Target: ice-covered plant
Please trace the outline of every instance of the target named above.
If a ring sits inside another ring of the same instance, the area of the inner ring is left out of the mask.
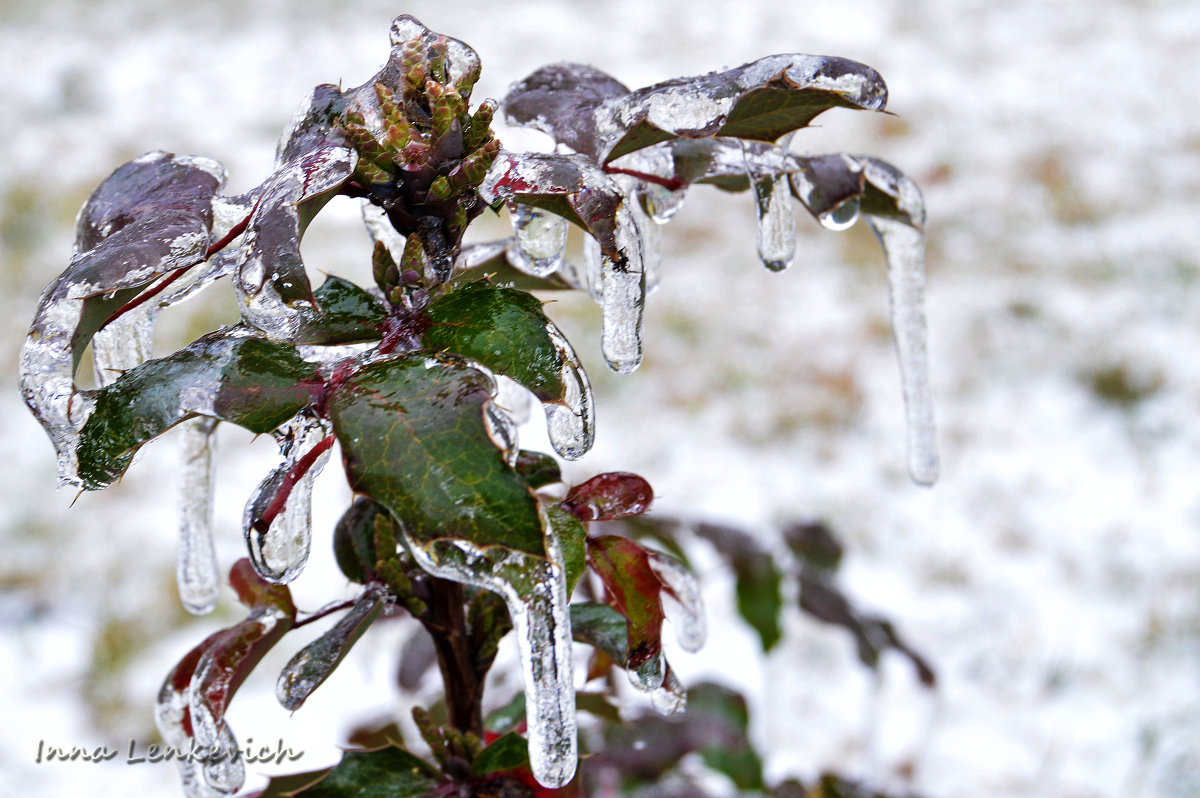
[[[497,102],[469,103],[481,66],[472,49],[405,16],[392,23],[390,58],[376,76],[356,89],[320,85],[280,140],[273,174],[246,195],[223,195],[224,168],[205,158],[151,152],[119,168],[89,197],[78,218],[75,256],[43,295],[21,356],[21,389],[56,448],[60,483],[95,491],[118,481],[141,445],[180,425],[185,482],[178,569],[181,600],[192,613],[207,613],[216,604],[219,571],[210,530],[214,431],[220,421],[275,436],[282,460],[250,495],[242,521],[249,557],[233,564],[229,582],[249,611],[246,619],[203,640],[169,674],[158,697],[157,724],[170,746],[229,752],[238,748],[224,715],[235,691],[265,653],[298,626],[338,612],[332,628],[296,653],[277,680],[279,702],[294,711],[331,673],[374,621],[407,612],[429,630],[445,685],[445,723],[417,718],[439,768],[397,746],[346,755],[341,765],[292,786],[306,795],[343,795],[390,772],[390,795],[509,794],[568,785],[578,765],[573,639],[596,648],[589,677],[617,667],[667,715],[683,708],[684,691],[661,653],[662,625],[669,618],[684,649],[696,650],[705,638],[698,588],[663,527],[649,537],[591,529],[589,524],[639,516],[651,504],[651,486],[633,473],[605,473],[567,487],[551,454],[520,450],[510,409],[497,402],[499,386],[518,386],[543,404],[553,449],[564,459],[581,458],[593,441],[592,392],[579,358],[530,290],[584,289],[602,306],[602,353],[612,370],[629,374],[642,360],[642,304],[658,273],[658,234],[695,182],[751,192],[758,207],[758,255],[771,271],[786,269],[795,250],[795,198],[824,226],[839,231],[865,217],[884,246],[908,423],[910,472],[917,483],[931,484],[937,473],[924,354],[922,201],[915,184],[881,160],[849,155],[800,156],[789,151],[790,136],[830,107],[882,111],[886,85],[870,67],[835,57],[777,54],[725,72],[672,80],[633,92],[597,69],[568,63],[544,67],[512,87],[501,105],[508,122],[543,130],[559,145],[554,154],[507,152],[490,130]],[[311,485],[337,443],[354,500],[334,530],[337,565],[361,589],[356,598],[300,619],[287,587],[309,558]],[[338,196],[359,198],[373,246],[371,288],[334,276],[313,290],[299,250],[302,233],[326,203]],[[227,277],[241,307],[240,323],[210,332],[179,351],[151,358],[151,330],[158,312]],[[511,631],[518,645],[525,689],[500,737],[484,732],[482,687],[500,639]],[[234,755],[180,762],[187,794],[229,795],[242,787],[245,765]],[[464,232],[482,212],[506,209],[514,222],[512,239],[464,245]],[[771,558],[732,533],[707,529],[739,567]],[[564,257],[570,223],[586,232],[582,264]],[[90,344],[98,387],[80,388],[76,373]],[[829,621],[859,623],[836,601]],[[587,602],[569,603],[578,584]]]

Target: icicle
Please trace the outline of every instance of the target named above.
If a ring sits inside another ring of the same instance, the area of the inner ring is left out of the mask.
[[[869,216],[869,222],[879,240],[887,259],[892,323],[901,373],[906,413],[909,471],[914,483],[929,486],[936,481],[939,469],[932,404],[928,375],[926,344],[926,324],[924,310],[924,232],[901,221],[884,216]]]
[[[155,710],[155,723],[167,747],[182,752],[192,751],[196,744],[194,738],[184,730],[184,715],[189,711],[188,690],[178,691],[172,686],[172,681],[169,677],[161,688],[157,698]],[[210,787],[201,776],[198,762],[194,758],[187,756],[178,756],[176,760],[180,773],[182,789],[186,798],[219,798],[226,793],[219,792]]]
[[[687,701],[686,691],[672,670],[668,669],[662,685],[651,693],[651,704],[655,711],[662,716],[668,717],[676,715],[684,711]]]
[[[245,783],[245,764],[238,752],[238,743],[228,723],[222,718],[218,720],[212,713],[205,702],[199,699],[201,692],[197,687],[211,668],[216,667],[208,653],[201,656],[189,689],[189,709],[197,747],[219,753],[213,758],[202,763],[203,777],[208,786],[221,795],[230,795],[238,791]]]
[[[642,259],[642,269],[645,275],[645,290],[648,293],[658,287],[661,276],[661,232],[658,225],[646,211],[638,197],[641,187],[638,180],[629,175],[612,175],[612,180],[621,190],[625,197],[623,207],[628,209],[641,245]],[[652,168],[647,165],[641,168],[648,172]]]
[[[618,260],[601,251],[600,289],[602,312],[602,326],[601,349],[606,361],[612,370],[620,374],[630,374],[641,364],[642,354],[641,334],[646,287],[642,253],[642,244],[636,223],[629,208],[630,202],[625,200],[615,213],[615,244],[622,257]]]
[[[322,452],[293,486],[281,511],[270,521],[268,530],[260,530],[264,515],[300,460],[310,453],[331,434],[329,423],[306,410],[282,426],[275,434],[285,460],[262,481],[248,502],[243,515],[243,529],[252,563],[261,577],[275,583],[287,583],[296,578],[306,563],[311,543],[311,494],[313,481],[328,460],[328,449]]]
[[[639,192],[639,197],[644,209],[653,221],[660,225],[665,224],[673,218],[681,206],[686,195],[686,190],[672,190],[656,184],[646,183]]]
[[[506,461],[510,467],[515,467],[519,451],[518,429],[513,419],[504,408],[498,405],[494,399],[486,402],[483,407],[486,432],[492,443],[503,452]]]
[[[593,396],[589,380],[572,346],[556,325],[548,321],[547,332],[563,363],[560,376],[566,388],[566,393],[561,403],[548,403],[544,405],[550,442],[559,455],[570,460],[580,459],[590,449],[594,441],[594,419]]]
[[[537,277],[545,277],[557,271],[562,263],[567,242],[568,223],[564,218],[544,210],[509,200],[507,204],[515,233],[515,238],[506,249],[507,260],[514,268]]]
[[[794,257],[796,241],[796,225],[787,175],[774,175],[754,179],[753,183],[757,206],[758,223],[757,232],[757,247],[759,256],[765,266],[772,271],[782,271],[790,265]]]
[[[557,789],[572,779],[577,763],[577,751],[571,630],[563,559],[557,537],[543,518],[548,561],[514,551],[502,552],[498,548],[481,549],[463,540],[440,540],[425,544],[411,539],[405,530],[405,542],[419,565],[431,575],[494,591],[506,599],[521,659],[525,688],[530,762],[534,777],[544,786]]]
[[[587,291],[590,297],[597,302],[602,302],[602,276],[604,260],[599,244],[593,237],[585,235],[583,246],[583,258],[582,279],[568,280],[574,285]]]
[[[181,501],[178,557],[176,571],[179,594],[184,607],[192,614],[201,615],[209,613],[215,607],[219,593],[219,573],[212,535],[214,459],[215,432],[218,422],[214,419],[200,418],[185,422],[182,426]]]
[[[96,333],[92,340],[94,371],[97,385],[102,388],[116,380],[124,372],[141,364],[151,356],[153,326],[158,309],[155,303],[146,303],[120,316]]]
[[[661,598],[665,615],[672,625],[680,647],[689,652],[696,652],[703,646],[707,635],[706,620],[699,586],[693,574],[679,561],[667,555],[653,553],[650,557],[650,565],[667,589],[662,591]]]

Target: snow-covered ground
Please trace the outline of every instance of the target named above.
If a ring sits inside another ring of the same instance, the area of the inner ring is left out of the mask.
[[[683,678],[718,677],[754,692],[757,737],[776,776],[831,768],[935,796],[1200,796],[1200,199],[1200,6],[1181,0],[739,2],[508,2],[216,2],[177,7],[145,0],[115,4],[17,0],[0,4],[0,103],[6,118],[0,174],[0,260],[7,289],[0,294],[0,588],[0,778],[12,795],[175,793],[174,767],[124,763],[128,741],[151,738],[150,706],[162,676],[186,649],[238,612],[231,600],[206,619],[186,617],[173,593],[173,454],[169,443],[151,445],[118,488],[81,498],[55,493],[51,447],[15,393],[16,354],[41,287],[66,265],[74,213],[89,191],[117,165],[151,148],[212,156],[228,166],[233,190],[249,189],[267,173],[277,133],[314,83],[361,84],[386,57],[388,21],[401,12],[474,45],[485,65],[477,96],[501,96],[508,83],[553,60],[588,61],[634,86],[790,51],[843,55],[873,65],[888,79],[893,117],[833,111],[792,141],[795,152],[868,152],[896,164],[924,188],[930,221],[928,312],[943,475],[932,491],[915,488],[905,476],[899,380],[890,343],[883,263],[868,230],[831,234],[802,217],[800,253],[789,272],[771,275],[756,262],[750,198],[696,189],[664,234],[664,282],[647,307],[645,365],[629,378],[606,374],[598,347],[598,309],[577,297],[550,307],[579,350],[599,392],[597,448],[568,473],[637,470],[654,484],[662,511],[728,519],[764,530],[796,517],[825,518],[850,544],[842,583],[861,605],[883,611],[938,668],[942,683],[932,698],[920,692],[902,661],[887,661],[878,684],[856,663],[850,639],[791,611],[784,645],[761,661],[749,633],[731,619],[728,578],[712,565],[703,569],[715,637],[701,654],[673,656]],[[399,632],[384,629],[290,720],[271,695],[270,659],[234,702],[231,721],[241,735],[305,749],[304,769],[330,763],[350,723],[401,708],[390,690]],[[232,432],[223,437],[219,553],[226,566],[240,555],[240,504],[272,460],[270,443]],[[367,248],[352,207],[329,210],[306,240],[306,260],[316,269],[360,275]],[[347,499],[332,465],[318,487],[316,554],[295,592],[308,610],[345,588],[326,552],[329,528]],[[38,744],[120,747],[122,756],[102,764],[35,763]],[[230,310],[206,305],[159,339],[173,347]]]

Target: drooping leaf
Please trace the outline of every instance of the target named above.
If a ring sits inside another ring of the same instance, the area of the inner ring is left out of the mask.
[[[698,524],[695,528],[696,535],[709,541],[718,553],[730,563],[735,574],[737,607],[739,613],[759,635],[764,652],[769,652],[781,638],[780,615],[783,606],[782,589],[782,575],[773,556],[747,533],[732,527],[713,524]]]
[[[320,781],[295,793],[306,798],[425,798],[439,783],[439,774],[433,766],[406,750],[394,746],[372,751],[344,751],[341,761]]]
[[[508,771],[529,767],[528,743],[523,736],[510,732],[499,737],[487,745],[474,760],[471,767],[471,775],[478,777],[501,771]]]
[[[436,351],[446,351],[474,359],[494,372],[507,376],[526,387],[543,401],[557,401],[565,397],[566,387],[562,378],[563,356],[554,345],[547,328],[548,321],[540,301],[526,292],[495,286],[484,279],[460,287],[432,302],[425,312],[431,325],[422,336],[426,346]]]
[[[647,481],[639,475],[627,472],[607,472],[595,476],[571,488],[562,504],[563,508],[585,521],[611,521],[645,513],[653,500],[653,490]]]
[[[385,596],[384,591],[367,589],[359,596],[353,607],[340,618],[336,625],[301,650],[290,660],[281,673],[276,686],[276,695],[282,705],[291,712],[297,710],[318,686],[326,680],[343,660],[351,648],[378,617],[384,606]]]
[[[291,346],[269,342],[235,328],[212,333],[170,356],[149,361],[129,371],[97,393],[95,409],[82,429],[78,448],[79,476],[87,489],[105,488],[125,471],[137,447],[191,416],[202,415],[235,423],[255,433],[269,433],[312,401],[312,391],[319,380],[312,364],[304,362]]]
[[[664,617],[660,596],[662,585],[652,568],[646,551],[629,539],[613,535],[588,537],[588,559],[594,571],[600,576],[613,607],[628,620],[628,644],[624,665],[630,672],[639,672],[661,656],[661,628]]]
[[[482,547],[501,546],[541,557],[546,556],[536,497],[489,437],[483,410],[494,389],[488,376],[460,360],[443,354],[418,352],[377,361],[364,366],[331,392],[327,407],[341,446],[350,487],[387,507],[415,540],[459,539]]]
[[[381,339],[386,310],[383,302],[355,284],[334,276],[329,276],[314,294],[316,308],[305,311],[303,325],[295,343],[327,345],[356,343]]]
[[[629,93],[615,79],[594,69],[573,64],[556,64],[541,68],[512,87],[503,104],[509,123],[533,126],[601,164],[651,145],[677,137],[698,138],[721,136],[772,142],[787,133],[806,126],[819,114],[833,107],[882,111],[888,95],[882,78],[872,68],[843,58],[794,54],[770,56],[724,72],[671,80]]]

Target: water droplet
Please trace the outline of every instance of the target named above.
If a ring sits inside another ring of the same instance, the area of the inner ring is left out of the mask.
[[[511,201],[507,203],[516,237],[506,250],[507,259],[514,268],[537,277],[545,277],[557,271],[562,263],[567,242],[568,222],[560,216],[538,208]]]
[[[818,221],[827,229],[833,231],[843,231],[853,226],[858,220],[860,213],[860,200],[856,197],[851,197],[818,217]]]

